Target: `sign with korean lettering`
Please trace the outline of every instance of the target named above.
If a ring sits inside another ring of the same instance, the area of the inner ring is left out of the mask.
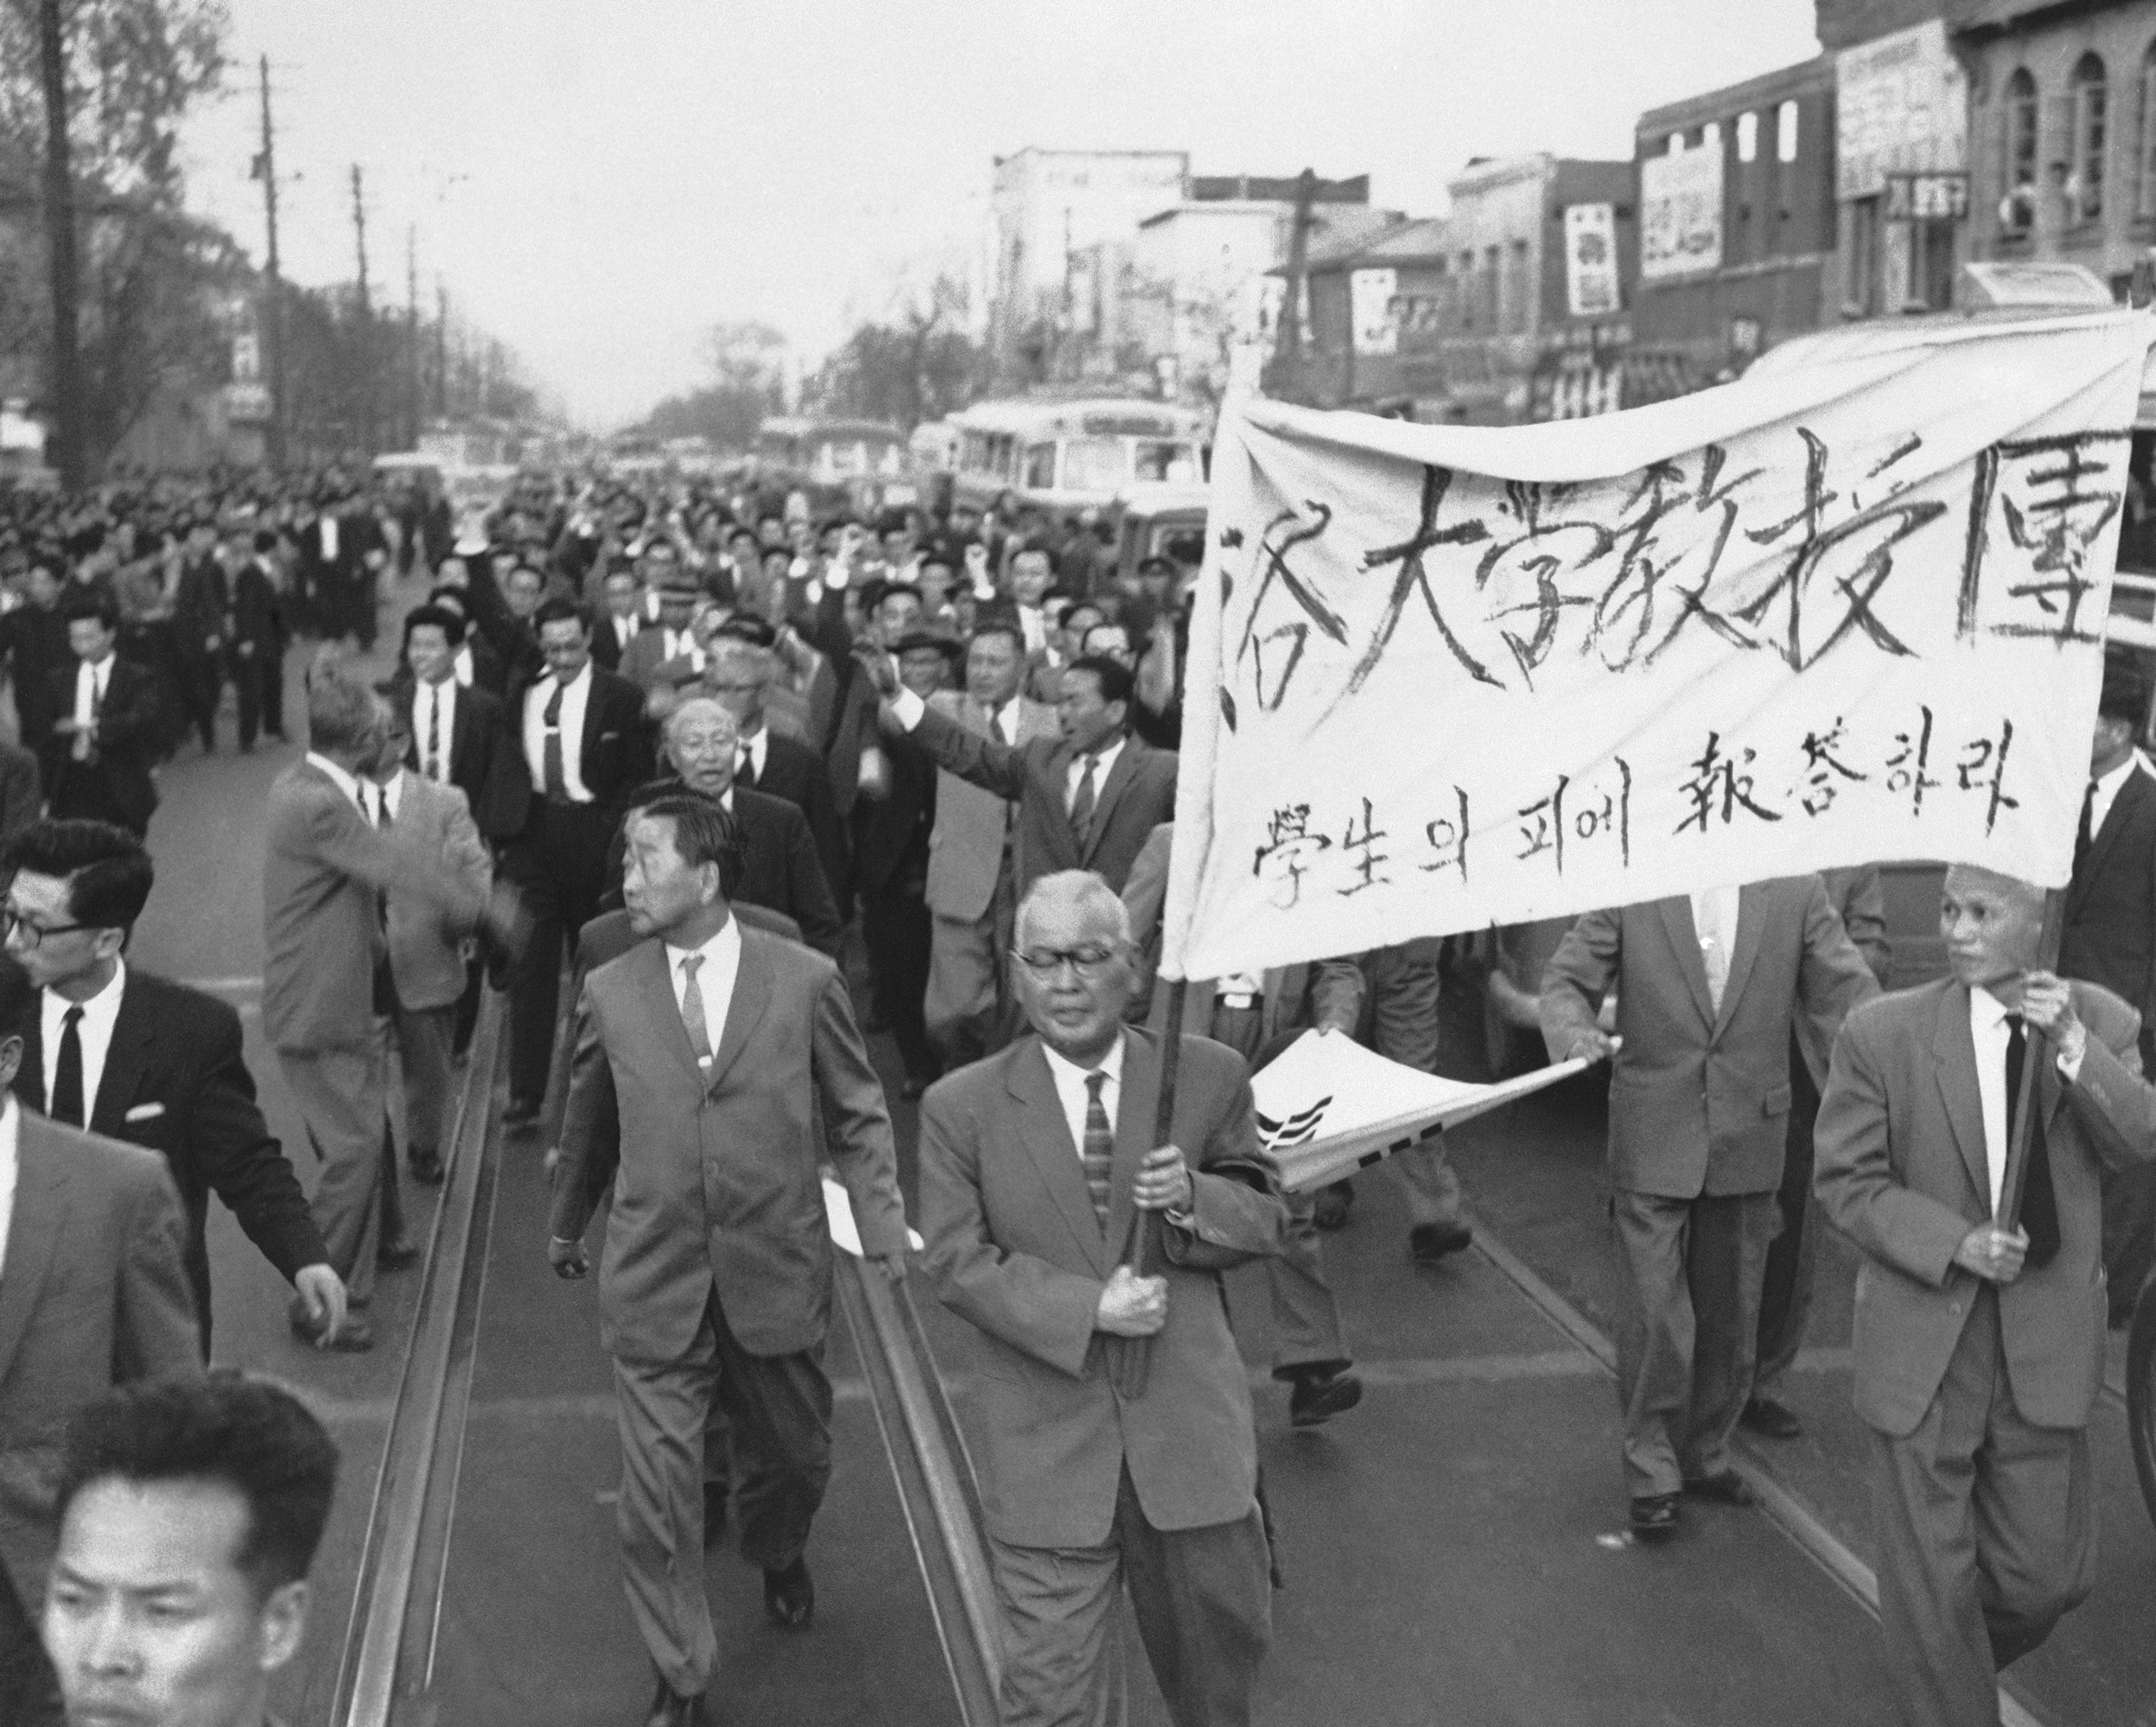
[[[1948,44],[1944,21],[1935,19],[1874,39],[1837,54],[1835,82],[1837,198],[1849,200],[1880,195],[1888,175],[1897,172],[1957,172],[1966,168],[1968,81]]]
[[[1353,351],[1357,355],[1373,356],[1390,355],[1397,351],[1398,329],[1396,302],[1398,296],[1398,272],[1389,268],[1368,268],[1352,271],[1349,282]]]
[[[1702,147],[1646,157],[1640,162],[1640,275],[1645,280],[1660,280],[1720,269],[1722,257],[1723,155],[1719,139]]]
[[[1214,447],[1208,561],[1195,592],[1165,964],[1168,974],[1207,977],[1794,872],[1889,859],[1969,860],[2054,887],[2066,881],[2084,784],[2134,410],[2153,322],[2143,314],[2109,312],[2006,325],[1910,329],[1853,354],[1602,418],[1508,429],[1424,426],[1231,397]]]
[[[1568,313],[1574,317],[1603,316],[1620,311],[1620,282],[1614,206],[1608,203],[1568,205],[1563,212]]]

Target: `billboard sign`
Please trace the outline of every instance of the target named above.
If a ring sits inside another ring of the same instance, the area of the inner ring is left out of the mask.
[[[1640,277],[1646,280],[1661,280],[1717,270],[1722,260],[1723,159],[1719,142],[1706,147],[1646,157],[1640,162]]]

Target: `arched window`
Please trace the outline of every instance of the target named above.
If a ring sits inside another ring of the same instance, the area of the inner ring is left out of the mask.
[[[2107,90],[2104,64],[2099,56],[2087,53],[2075,65],[2071,78],[2072,104],[2071,167],[2070,175],[2070,218],[2080,222],[2097,222],[2102,215],[2107,136]]]
[[[2007,83],[2005,97],[2001,180],[2004,190],[1999,213],[2002,235],[2011,237],[2025,236],[2033,227],[2036,191],[2038,135],[2038,105],[2036,89],[2032,75],[2025,68],[2016,70]]]
[[[1783,164],[1793,163],[1797,160],[1799,141],[1799,113],[1798,103],[1794,100],[1786,100],[1779,105],[1777,112],[1777,158]]]
[[[1738,158],[1740,162],[1748,164],[1755,161],[1758,154],[1758,114],[1753,111],[1748,111],[1739,116],[1736,123],[1736,141]]]
[[[2138,143],[2136,162],[2135,215],[2142,218],[2156,218],[2156,41],[2152,43],[2143,58],[2139,92]]]

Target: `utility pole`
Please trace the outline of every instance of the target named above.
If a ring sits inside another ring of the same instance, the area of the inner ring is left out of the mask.
[[[1298,178],[1285,272],[1284,292],[1277,323],[1276,348],[1265,383],[1269,393],[1288,401],[1303,401],[1301,305],[1305,291],[1308,238],[1318,183],[1313,170],[1306,168]]]
[[[444,282],[438,273],[436,282],[437,319],[435,335],[435,413],[437,417],[445,420],[449,417],[448,339],[449,302]]]
[[[408,293],[406,328],[406,356],[410,449],[418,450],[423,413],[416,259],[416,224],[408,224]]]
[[[51,380],[56,465],[63,486],[72,491],[85,484],[85,442],[79,343],[79,274],[69,148],[64,56],[59,0],[39,0],[40,58],[47,127],[44,186],[53,328]]]
[[[265,443],[271,468],[282,468],[285,457],[285,341],[277,214],[277,193],[268,60],[265,54],[259,59],[261,148],[254,165],[254,173],[263,182],[266,228],[266,316],[264,320],[269,362],[270,414]]]
[[[376,443],[376,362],[366,244],[366,221],[362,167],[355,162],[350,171],[357,255],[357,301],[360,368],[359,417],[362,445],[367,455],[373,455]]]

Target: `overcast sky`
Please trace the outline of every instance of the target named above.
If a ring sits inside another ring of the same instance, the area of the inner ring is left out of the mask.
[[[582,419],[599,427],[633,419],[662,396],[704,381],[699,333],[719,319],[758,317],[783,328],[812,362],[859,317],[883,311],[895,272],[977,249],[993,157],[1024,147],[1188,149],[1198,173],[1371,175],[1373,202],[1425,215],[1442,209],[1444,182],[1471,157],[1545,148],[1571,156],[1626,157],[1640,111],[1802,60],[1817,51],[1807,0],[944,0],[910,8],[854,0],[232,0],[234,92],[192,127],[191,196],[260,258],[260,190],[245,177],[256,134],[255,56],[268,54],[278,129],[282,264],[292,280],[315,285],[353,275],[349,165],[365,167],[371,279],[403,303],[408,229],[416,225],[422,296],[440,274],[454,301],[511,344]]]

